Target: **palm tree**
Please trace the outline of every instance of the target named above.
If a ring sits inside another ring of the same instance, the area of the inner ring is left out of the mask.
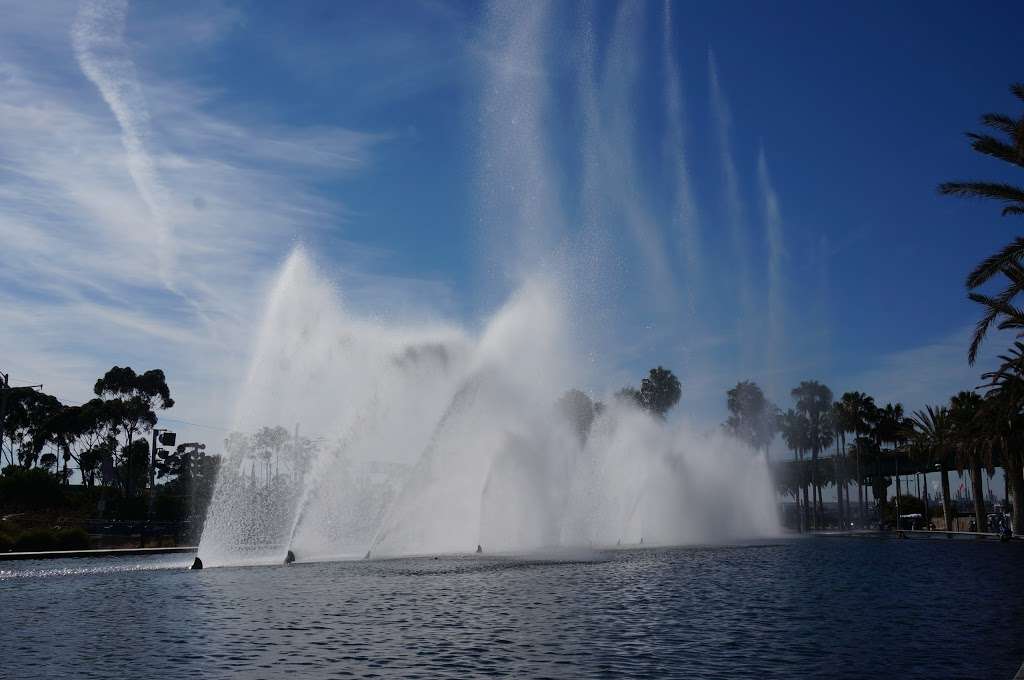
[[[924,411],[916,411],[911,419],[914,430],[914,438],[918,448],[926,455],[929,461],[938,465],[940,470],[943,516],[946,530],[952,530],[952,518],[950,502],[949,474],[949,462],[953,439],[953,423],[947,407],[927,405]]]
[[[968,275],[966,283],[968,289],[973,291],[1002,273],[1008,278],[1009,284],[1003,292],[993,298],[972,293],[969,298],[986,307],[986,312],[976,328],[969,352],[969,361],[973,364],[989,326],[1008,310],[1007,306],[1020,291],[1019,264],[1024,257],[1024,238],[1018,237],[1004,248],[984,260]],[[1018,120],[1004,114],[988,113],[981,116],[981,123],[999,133],[1002,138],[985,133],[966,133],[975,151],[1024,169],[1024,113]],[[939,194],[994,200],[1003,204],[1002,215],[1024,215],[1024,188],[1006,183],[975,181],[945,182],[939,186]],[[1024,103],[1024,82],[1011,85],[1010,91]],[[1013,316],[1021,317],[1015,308]]]
[[[1024,534],[1024,456],[1024,393],[1024,378],[1019,374],[1005,373],[992,384],[985,396],[981,415],[989,452],[1000,455],[1012,498],[1012,523],[1014,532],[1020,535]],[[994,373],[988,373],[982,377],[991,378]]]
[[[845,529],[847,525],[848,504],[844,500],[844,495],[848,501],[847,477],[845,467],[845,423],[846,417],[843,404],[838,400],[832,404],[830,417],[833,425],[833,434],[836,450],[834,461],[834,470],[837,493],[838,510],[840,527]]]
[[[828,387],[816,381],[803,381],[790,392],[796,403],[796,411],[804,416],[808,423],[808,443],[812,455],[811,484],[815,488],[817,497],[815,503],[814,524],[815,528],[821,528],[823,523],[823,514],[821,505],[821,492],[817,472],[819,454],[823,448],[827,447],[832,435],[831,411],[832,393]]]
[[[986,517],[981,476],[983,454],[987,450],[982,444],[982,418],[981,413],[983,402],[981,396],[974,392],[962,391],[950,399],[950,415],[953,425],[957,466],[960,470],[969,469],[971,474],[972,494],[974,498],[975,520],[978,531],[986,531]]]
[[[880,451],[883,444],[891,444],[891,452],[894,456],[898,454],[907,437],[909,426],[905,418],[902,404],[887,403],[884,407],[877,410],[873,432]],[[901,485],[900,474],[895,474],[896,488],[896,503],[898,507],[901,494]],[[898,471],[898,459],[897,461],[897,473]]]
[[[843,439],[845,444],[845,432],[852,432],[855,438],[853,447],[855,458],[858,489],[858,513],[859,523],[864,526],[866,497],[863,483],[862,462],[862,441],[871,431],[872,426],[877,418],[877,410],[873,397],[861,392],[844,392],[839,403],[841,404],[839,426],[843,433]]]
[[[809,523],[808,519],[808,500],[807,477],[804,471],[803,460],[804,453],[809,447],[809,423],[805,416],[790,408],[786,413],[779,415],[779,429],[788,447],[794,454],[794,462],[799,475],[795,494],[800,522],[800,530],[805,531]],[[803,488],[803,503],[801,508],[799,492]]]
[[[741,381],[733,388],[727,391],[727,405],[730,415],[723,426],[726,431],[735,437],[747,443],[756,451],[764,450],[766,454],[777,431],[777,408],[764,395],[760,387],[754,381]]]

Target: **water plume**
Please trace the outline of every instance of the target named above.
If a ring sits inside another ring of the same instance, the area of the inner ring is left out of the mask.
[[[478,544],[491,552],[588,545],[712,541],[771,533],[775,528],[772,493],[766,463],[753,452],[727,437],[698,435],[684,424],[671,425],[611,396],[583,431],[555,404],[564,390],[586,378],[576,352],[566,301],[555,281],[531,279],[476,332],[442,324],[413,327],[369,320],[352,313],[302,250],[295,251],[284,266],[269,299],[250,374],[236,416],[237,428],[251,430],[260,425],[301,422],[302,430],[324,434],[323,442],[305,459],[296,434],[275,453],[253,446],[230,449],[210,508],[199,554],[206,565],[252,562],[279,563],[290,548],[301,559],[472,551]],[[271,472],[256,477],[255,466],[262,460]]]
[[[268,295],[248,377],[241,391],[233,428],[255,435],[230,439],[198,553],[206,565],[258,562],[280,564],[290,549],[299,560],[459,552],[494,552],[597,546],[710,542],[770,535],[777,531],[772,483],[764,457],[721,433],[701,434],[686,422],[666,421],[611,393],[597,394],[597,400],[569,389],[599,385],[606,376],[591,348],[609,340],[612,317],[624,314],[647,323],[647,310],[611,310],[617,295],[607,268],[620,244],[610,237],[617,223],[643,261],[636,278],[654,292],[642,298],[666,318],[676,309],[673,265],[645,195],[631,98],[644,66],[636,52],[644,23],[633,4],[617,7],[608,44],[602,52],[595,30],[584,29],[576,94],[583,125],[579,135],[581,225],[573,233],[561,174],[550,148],[549,114],[556,108],[546,77],[547,38],[555,5],[493,4],[483,16],[479,202],[490,252],[483,254],[499,297],[472,323],[411,323],[359,313],[356,301],[345,299],[301,247],[290,255]],[[675,207],[687,230],[694,212],[685,168],[678,167]],[[671,90],[670,144],[681,154],[681,91]],[[664,57],[670,79],[677,76],[668,45]]]

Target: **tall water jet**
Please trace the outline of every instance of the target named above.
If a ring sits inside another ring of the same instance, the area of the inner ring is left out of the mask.
[[[661,315],[672,310],[672,267],[663,261],[662,237],[641,196],[643,183],[635,162],[619,163],[634,143],[629,105],[600,98],[595,74],[581,76],[584,119],[583,228],[574,235],[559,191],[564,179],[550,154],[544,128],[552,102],[544,71],[546,26],[559,11],[554,7],[501,5],[486,13],[484,86],[481,110],[482,201],[492,258],[502,254],[496,286],[506,297],[475,323],[404,323],[356,313],[300,248],[289,257],[271,291],[232,427],[246,435],[231,438],[199,550],[206,565],[251,561],[280,563],[290,549],[302,559],[471,551],[485,545],[488,552],[562,546],[692,542],[765,535],[777,531],[772,488],[764,458],[722,434],[701,435],[684,422],[666,422],[606,393],[582,426],[557,405],[565,390],[602,383],[594,372],[592,348],[615,340],[608,332],[618,291],[605,289],[608,273],[593,266],[616,259],[597,252],[597,244],[613,253],[610,223],[621,223],[656,280],[644,303]],[[641,35],[632,11],[617,10],[611,44],[603,50],[603,81],[624,101],[640,68],[631,55]]]
[[[240,429],[301,420],[303,429],[324,435],[311,460],[286,442],[277,453],[251,446],[230,451],[217,487],[199,552],[205,564],[281,561],[289,549],[306,558],[472,551],[479,544],[493,551],[646,541],[670,543],[763,535],[774,530],[772,493],[765,462],[732,439],[697,435],[684,425],[670,425],[612,396],[583,433],[555,404],[562,391],[586,376],[576,364],[565,301],[554,282],[528,282],[477,334],[444,325],[413,327],[372,323],[350,313],[300,250],[287,261],[269,302],[251,372],[235,421]],[[254,473],[261,461],[268,472]]]

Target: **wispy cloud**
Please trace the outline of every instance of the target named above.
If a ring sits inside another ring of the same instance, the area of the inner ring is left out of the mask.
[[[991,338],[975,366],[967,364],[967,350],[973,328],[968,326],[924,344],[895,351],[879,357],[875,366],[842,378],[845,389],[864,391],[874,396],[877,403],[900,402],[910,411],[922,408],[927,404],[942,404],[958,391],[971,390],[982,384],[980,374],[996,363],[996,356],[1006,347],[1006,335]]]
[[[147,147],[150,134],[148,108],[139,84],[135,66],[123,38],[128,0],[84,0],[81,5],[71,33],[75,55],[83,72],[97,88],[115,116],[121,129],[121,141],[126,154],[126,164],[135,186],[149,214],[149,219],[142,222],[154,234],[159,271],[165,285],[173,289],[175,251],[171,224],[167,214],[167,196]]]
[[[161,42],[172,42],[178,51],[214,39],[211,28],[191,42],[181,36],[191,28],[176,22],[138,42],[125,37],[128,9],[124,2],[103,3],[90,0],[78,8],[62,6],[62,12],[12,8],[0,30],[0,234],[5,250],[5,265],[0,271],[0,360],[14,378],[39,382],[70,401],[85,401],[94,378],[115,363],[167,369],[178,403],[170,417],[216,425],[225,423],[269,279],[294,243],[343,226],[346,207],[318,187],[365,170],[373,163],[373,148],[391,137],[332,126],[297,127],[226,116],[218,112],[216,94],[183,80],[140,68],[132,53],[139,43],[159,52]],[[427,295],[445,298],[444,284],[365,274],[351,266],[365,249],[341,241],[346,247],[331,269],[368,299],[383,305]]]

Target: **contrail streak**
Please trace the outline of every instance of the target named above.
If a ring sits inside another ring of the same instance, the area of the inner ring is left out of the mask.
[[[149,133],[149,115],[133,61],[128,53],[123,37],[128,6],[127,0],[85,0],[80,6],[71,31],[72,44],[77,61],[84,74],[97,88],[114,115],[121,129],[121,141],[126,153],[128,170],[138,193],[151,215],[150,228],[154,238],[160,278],[166,287],[174,291],[173,270],[175,255],[171,226],[167,214],[166,192],[161,184],[152,158],[147,148]]]

